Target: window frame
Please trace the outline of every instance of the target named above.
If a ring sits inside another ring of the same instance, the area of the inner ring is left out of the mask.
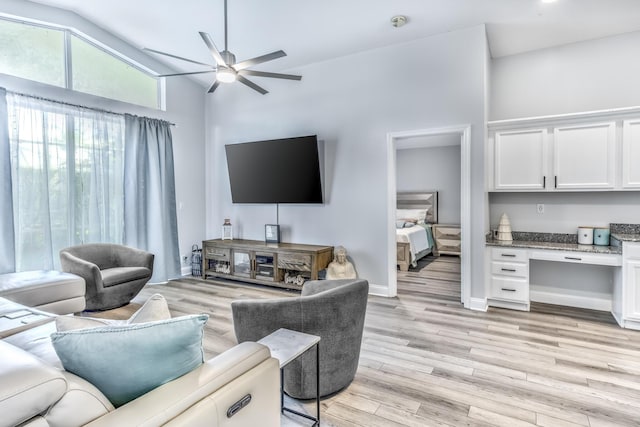
[[[60,31],[63,35],[63,46],[64,80],[64,88],[76,92],[86,94],[93,96],[100,96],[75,90],[73,86],[73,60],[71,42],[73,36],[95,48],[105,53],[131,67],[147,75],[156,81],[156,104],[154,108],[161,111],[164,104],[165,90],[165,86],[162,78],[157,76],[157,73],[117,51],[71,27],[36,21],[32,21],[27,19],[0,14],[0,20],[8,21],[23,25],[42,28],[50,30]],[[107,98],[119,102],[127,103],[145,108],[151,108],[146,105],[134,104],[130,102],[112,98]],[[40,82],[38,83],[49,85],[48,83]],[[25,78],[21,76],[14,76],[20,78]]]

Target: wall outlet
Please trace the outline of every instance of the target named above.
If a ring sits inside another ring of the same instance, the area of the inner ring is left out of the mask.
[[[538,214],[544,214],[545,206],[544,204],[537,204],[536,206],[536,210]]]

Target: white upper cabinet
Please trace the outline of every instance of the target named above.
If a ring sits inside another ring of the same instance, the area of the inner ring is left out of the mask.
[[[606,123],[584,124],[572,126],[554,127],[554,181],[553,186],[557,189],[613,189],[615,185],[616,144],[615,133],[615,121]]]
[[[501,120],[488,122],[488,136],[485,154],[487,191],[504,192],[576,192],[599,191],[640,191],[640,106],[634,107],[526,118]]]
[[[547,129],[529,129],[516,131],[496,132],[494,137],[495,141],[494,156],[494,186],[496,190],[542,190],[546,188],[547,152]]]
[[[626,120],[623,124],[623,147],[622,151],[623,155],[622,160],[622,188],[629,189],[640,188],[640,119],[635,120]]]

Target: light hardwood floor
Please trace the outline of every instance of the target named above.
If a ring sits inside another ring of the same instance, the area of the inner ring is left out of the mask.
[[[443,256],[439,258],[428,257],[415,269],[399,274],[398,298],[369,297],[365,330],[358,373],[353,383],[342,392],[322,401],[323,426],[533,426],[640,426],[640,332],[619,328],[608,313],[535,304],[530,313],[491,308],[487,313],[466,310],[460,305],[459,259]],[[229,302],[241,298],[266,298],[296,295],[292,292],[230,282],[223,283],[186,278],[163,285],[147,286],[134,302],[140,303],[153,293],[160,293],[167,297],[173,316],[204,311],[211,316],[206,328],[204,345],[207,356],[214,356],[235,345]],[[309,413],[314,410],[314,403],[304,403]]]

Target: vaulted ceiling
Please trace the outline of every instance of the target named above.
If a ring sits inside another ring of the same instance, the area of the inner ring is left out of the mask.
[[[282,49],[289,55],[267,64],[270,71],[283,70],[357,52],[478,25],[486,24],[489,46],[494,58],[560,45],[640,30],[640,0],[558,0],[553,3],[545,3],[540,0],[234,0],[228,0],[229,49],[241,60]],[[197,31],[209,32],[220,49],[224,47],[223,0],[35,0],[35,2],[73,11],[137,47],[146,47],[213,64],[213,61]],[[193,70],[189,63],[157,57],[180,71]],[[395,29],[390,22],[391,17],[399,14],[408,16],[408,25]],[[379,58],[384,62],[392,58]]]

